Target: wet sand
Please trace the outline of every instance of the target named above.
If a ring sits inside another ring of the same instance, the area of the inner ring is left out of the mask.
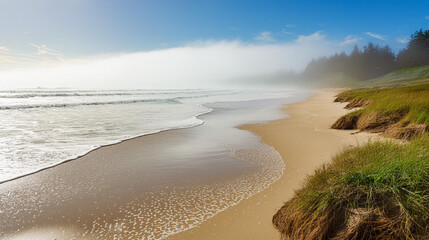
[[[195,228],[186,231],[169,237],[169,239],[205,239],[221,239],[225,240],[234,239],[259,240],[264,239],[280,239],[280,235],[271,224],[271,220],[276,211],[289,199],[293,196],[294,190],[298,188],[308,174],[312,173],[318,166],[330,161],[330,157],[341,151],[344,147],[353,146],[366,143],[370,139],[379,139],[377,135],[367,133],[351,134],[356,131],[333,130],[329,128],[337,118],[349,111],[342,108],[347,104],[333,102],[337,90],[320,90],[312,97],[306,101],[287,106],[283,110],[291,117],[263,124],[244,125],[239,128],[251,131],[261,137],[262,141],[276,149],[282,157],[285,163],[285,173],[279,180],[263,191],[218,214]]]

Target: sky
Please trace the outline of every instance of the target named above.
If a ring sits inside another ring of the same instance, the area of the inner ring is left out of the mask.
[[[377,1],[301,1],[203,0],[130,0],[126,1],[118,0],[0,0],[0,87],[103,87],[145,87],[152,88],[205,86],[210,87],[233,80],[268,76],[290,71],[302,71],[311,59],[341,51],[349,51],[355,44],[362,46],[370,41],[382,45],[388,45],[396,52],[405,47],[410,34],[421,28],[426,29],[429,23],[429,1]]]

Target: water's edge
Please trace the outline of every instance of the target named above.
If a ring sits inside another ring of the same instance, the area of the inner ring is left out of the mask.
[[[96,146],[92,149],[76,156],[53,164],[33,171],[8,179],[0,181],[0,185],[1,184],[13,181],[24,177],[29,176],[42,171],[53,168],[71,161],[76,160],[89,154],[99,149],[115,145],[128,141],[147,136],[160,133],[163,132],[183,129],[187,129],[200,126],[200,125],[204,124],[204,121],[200,120],[203,122],[192,125],[177,127],[163,129],[147,133],[137,135],[129,138],[121,139],[115,142],[109,143],[104,145]],[[198,117],[209,113],[213,111],[213,109],[210,109],[207,111],[192,117],[193,118],[198,118]]]

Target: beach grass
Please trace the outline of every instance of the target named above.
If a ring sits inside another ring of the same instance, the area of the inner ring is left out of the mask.
[[[322,166],[311,176],[306,181],[302,188],[296,192],[295,197],[284,205],[273,218],[273,223],[280,231],[285,239],[418,239],[427,237],[429,220],[429,136],[423,135],[407,144],[390,141],[369,143],[363,146],[351,148],[334,157],[331,163]]]
[[[409,140],[420,135],[425,132],[429,131],[429,84],[422,84],[420,85],[391,88],[355,89],[340,93],[337,97],[336,101],[343,102],[350,102],[345,108],[360,108],[357,110],[353,111],[337,120],[332,127],[336,129],[358,129],[362,131],[383,132],[386,136],[405,139]]]

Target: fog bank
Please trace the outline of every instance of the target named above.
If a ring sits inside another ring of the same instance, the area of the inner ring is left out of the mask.
[[[101,88],[195,88],[218,87],[238,87],[246,85],[246,79],[249,79],[249,84],[270,82],[270,76],[275,76],[278,82],[279,73],[303,70],[308,62],[313,58],[330,54],[335,51],[335,46],[324,40],[324,36],[318,32],[308,36],[301,36],[297,39],[288,43],[252,44],[236,41],[204,41],[194,42],[185,46],[144,52],[129,53],[94,57],[83,59],[75,59],[47,67],[6,70],[0,72],[0,88],[33,87]]]

